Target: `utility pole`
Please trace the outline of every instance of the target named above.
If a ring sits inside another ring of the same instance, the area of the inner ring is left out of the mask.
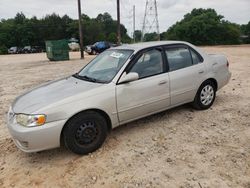
[[[81,0],[78,0],[78,9],[79,23],[79,36],[80,40],[79,38],[80,42],[80,45],[81,59],[84,59],[83,43],[83,31],[82,26],[81,11]]]
[[[135,4],[133,7],[133,36],[134,44],[136,41],[136,39],[135,36],[136,38],[135,33]]]
[[[120,0],[117,0],[117,44],[120,45],[121,45],[121,37],[120,22]]]

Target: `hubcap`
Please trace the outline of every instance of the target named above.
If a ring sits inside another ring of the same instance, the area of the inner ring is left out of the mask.
[[[212,86],[210,85],[206,85],[202,90],[200,96],[201,103],[206,106],[211,104],[213,100],[214,96],[214,90]]]
[[[98,130],[94,122],[86,122],[84,123],[77,129],[75,137],[78,144],[79,143],[81,145],[91,144],[97,137],[98,135]]]

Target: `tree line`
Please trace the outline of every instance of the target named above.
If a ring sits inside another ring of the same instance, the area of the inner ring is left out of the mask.
[[[250,21],[246,25],[241,25],[229,22],[230,21],[225,20],[223,16],[216,13],[215,9],[205,9],[199,8],[201,9],[194,9],[189,13],[185,15],[183,19],[177,22],[173,25],[165,32],[161,33],[160,36],[161,40],[181,40],[185,41],[190,42],[196,45],[226,45],[235,44],[250,43]],[[144,35],[144,41],[152,41],[158,39],[157,33],[149,33]],[[141,41],[141,30],[135,31],[136,41]]]
[[[1,20],[0,25],[0,54],[7,53],[7,49],[13,46],[21,47],[30,45],[33,46],[40,46],[45,47],[45,40],[56,40],[63,39],[78,38],[79,34],[78,24],[78,20],[75,20],[66,15],[61,17],[55,13],[48,15],[43,18],[39,19],[36,17],[28,18],[22,13],[17,13],[13,19]],[[84,14],[82,14],[81,18],[83,22],[83,29],[84,35],[83,39],[84,45],[92,44],[98,41],[105,41],[116,42],[117,21],[113,20],[110,14],[104,13],[105,14],[100,14],[95,18],[91,18]],[[122,41],[127,43],[131,41],[130,37],[127,35],[127,31],[124,25],[121,25],[121,31]]]
[[[163,38],[167,38],[171,40],[182,40],[192,42],[197,45],[216,45],[239,44],[245,42],[249,42],[249,36],[247,40],[246,40],[240,36],[246,35],[250,36],[250,22],[246,25],[239,25],[225,20],[223,16],[216,13],[215,9],[195,9],[190,13],[186,14],[182,20],[178,22],[168,29],[168,31],[162,34]]]
[[[244,25],[235,24],[225,20],[223,16],[218,14],[214,9],[193,9],[190,13],[186,14],[183,19],[177,22],[166,31],[160,34],[162,40],[182,40],[190,42],[197,45],[210,45],[233,44],[250,43],[250,21]],[[73,19],[66,15],[61,17],[55,13],[44,17],[40,19],[36,17],[28,18],[22,13],[17,13],[15,17],[11,19],[2,19],[0,22],[0,54],[7,53],[7,49],[13,46],[18,46],[22,47],[27,45],[44,47],[45,43],[45,40],[54,40],[61,39],[78,38],[79,34],[78,25],[78,20]],[[99,14],[95,19],[83,14],[81,18],[83,21],[84,45],[92,44],[97,41],[105,41],[116,42],[117,21],[112,19],[111,15],[108,12],[103,14]],[[121,34],[123,43],[131,43],[132,39],[128,36],[127,31],[124,25],[121,25]],[[159,39],[156,33],[147,33],[144,37],[144,41],[150,41]],[[141,31],[137,30],[135,33],[135,38],[138,43],[141,39]]]

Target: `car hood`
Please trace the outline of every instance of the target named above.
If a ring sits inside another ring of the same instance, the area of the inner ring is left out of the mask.
[[[63,79],[51,82],[48,83],[31,90],[18,97],[17,97],[12,106],[13,111],[16,113],[24,113],[29,114],[33,113],[38,110],[54,103],[81,93],[84,92],[89,91],[93,89],[101,86],[102,84],[85,81],[72,77],[68,77]]]

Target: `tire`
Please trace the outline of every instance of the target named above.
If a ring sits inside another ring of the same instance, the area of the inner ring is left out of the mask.
[[[105,118],[98,113],[93,111],[86,111],[88,112],[83,112],[77,115],[70,120],[65,126],[63,132],[63,140],[66,147],[73,152],[77,154],[84,155],[95,151],[102,146],[107,136],[108,129],[107,128],[107,122]]]
[[[213,105],[216,95],[216,89],[215,85],[212,81],[208,80],[204,82],[203,82],[199,89],[198,90],[194,100],[192,104],[193,107],[198,110],[204,110],[208,109]]]
[[[94,49],[92,52],[93,55],[96,55],[97,53]]]

